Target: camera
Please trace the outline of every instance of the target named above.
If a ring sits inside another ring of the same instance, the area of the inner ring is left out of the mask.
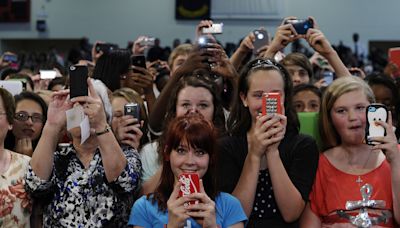
[[[292,24],[295,29],[297,33],[302,35],[306,34],[309,28],[313,28],[313,24],[312,20],[308,19],[289,19],[285,21],[285,24]]]
[[[215,40],[211,37],[207,35],[204,35],[199,37],[197,42],[198,42],[199,47],[202,48],[207,47],[207,45],[211,43],[215,43]]]

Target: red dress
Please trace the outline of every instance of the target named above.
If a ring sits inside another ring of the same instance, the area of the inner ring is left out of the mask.
[[[339,210],[346,210],[345,206],[347,201],[357,201],[362,200],[362,195],[359,189],[367,183],[372,186],[372,193],[369,197],[370,200],[384,200],[386,204],[383,209],[367,209],[370,217],[373,217],[389,211],[392,215],[387,224],[379,223],[379,226],[388,227],[393,227],[393,205],[391,179],[391,172],[389,163],[385,160],[375,169],[363,175],[355,175],[346,173],[334,167],[329,161],[323,153],[319,160],[319,164],[315,180],[310,197],[310,206],[313,213],[319,217],[323,225],[331,225],[339,223],[349,223],[349,220],[340,217],[337,212]],[[347,211],[345,212],[355,217],[359,212],[359,208],[351,211]]]

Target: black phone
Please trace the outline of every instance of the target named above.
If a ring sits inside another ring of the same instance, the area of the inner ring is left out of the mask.
[[[124,115],[130,115],[137,119],[139,123],[140,121],[140,105],[137,103],[129,103],[124,105]]]
[[[70,98],[81,96],[87,96],[88,94],[88,86],[87,82],[88,74],[88,70],[87,66],[79,65],[74,65],[76,66],[72,66],[69,68],[70,84]]]
[[[377,142],[373,141],[369,138],[371,137],[383,137],[386,135],[386,131],[384,127],[375,123],[376,121],[380,121],[387,122],[388,120],[388,110],[385,105],[376,103],[373,103],[368,106],[366,110],[367,126],[366,124],[365,139],[368,145],[375,145],[379,143]]]
[[[253,31],[254,37],[255,35],[255,40],[253,44],[254,48],[253,50],[253,54],[257,54],[257,50],[262,47],[268,44],[268,38],[269,40],[268,34],[266,30],[258,29],[257,29]]]
[[[109,43],[97,43],[95,49],[98,54],[101,50],[104,53],[108,53],[116,49],[118,49],[118,45]]]
[[[143,68],[147,69],[146,68],[146,59],[144,55],[135,55],[131,56],[131,62],[133,66],[135,66]],[[134,69],[133,71],[137,73],[141,73],[141,72]]]
[[[289,19],[285,21],[285,24],[292,24],[295,29],[297,33],[302,35],[306,34],[309,28],[313,28],[313,21],[310,19]]]

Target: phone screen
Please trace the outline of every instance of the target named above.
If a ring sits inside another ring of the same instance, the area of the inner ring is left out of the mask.
[[[87,84],[88,70],[87,66],[77,65],[76,66],[72,66],[69,68],[70,80],[70,98],[76,97],[79,96],[87,96],[88,94],[88,86]]]
[[[40,79],[54,79],[56,77],[57,73],[55,70],[39,70],[40,75]]]

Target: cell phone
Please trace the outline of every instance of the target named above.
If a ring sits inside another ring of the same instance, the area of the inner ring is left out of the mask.
[[[88,74],[88,70],[87,66],[79,65],[74,65],[76,66],[72,66],[69,68],[70,82],[70,98],[81,96],[87,96],[88,94],[88,86],[87,82]]]
[[[257,50],[262,47],[268,44],[268,40],[269,40],[268,34],[266,30],[258,29],[257,29],[253,31],[254,37],[255,35],[255,40],[253,44],[254,48],[253,50],[253,54],[257,54]]]
[[[223,23],[213,23],[211,27],[203,27],[202,30],[202,34],[222,34],[223,32]]]
[[[275,113],[282,114],[281,96],[279,93],[275,93],[273,92],[271,93],[267,93],[263,94],[262,103],[262,115],[275,114]]]
[[[140,42],[140,45],[143,46],[154,46],[155,44],[155,38],[153,37],[147,37],[143,38]]]
[[[40,78],[41,79],[54,79],[56,77],[57,73],[55,70],[39,70]]]
[[[388,51],[388,61],[396,64],[399,68],[396,72],[392,73],[395,74],[392,76],[396,77],[400,77],[400,47],[395,47],[397,48],[390,48]]]
[[[285,24],[292,24],[298,34],[306,34],[309,28],[313,28],[313,21],[309,19],[289,19],[285,21]]]
[[[181,184],[179,193],[179,197],[186,196],[200,191],[199,177],[197,173],[181,173],[183,174],[179,175],[179,181]],[[187,203],[185,203],[185,206],[187,206],[191,204],[197,204],[198,202],[198,200],[194,201],[190,201]]]
[[[373,141],[369,138],[371,137],[384,137],[386,134],[385,128],[382,126],[375,123],[376,121],[380,121],[387,122],[388,120],[388,110],[385,105],[376,103],[374,103],[367,106],[366,112],[367,122],[365,134],[365,139],[368,145],[375,145],[380,143]]]
[[[146,59],[144,55],[135,55],[131,56],[131,62],[133,66],[141,67],[146,69]],[[134,69],[132,70],[136,73],[141,73],[140,71]]]
[[[118,45],[109,43],[97,43],[95,49],[98,54],[101,51],[105,54],[110,52],[116,49],[118,49]]]
[[[124,105],[124,115],[130,115],[139,120],[137,121],[140,121],[140,105],[137,103],[129,103]]]
[[[3,56],[3,60],[4,62],[17,63],[18,61],[18,56],[13,54],[4,54]]]
[[[210,36],[206,35],[202,35],[204,36],[200,36],[198,39],[198,41],[197,41],[200,48],[207,48],[208,46],[208,44],[213,43],[215,43],[215,39],[214,41]]]
[[[23,91],[26,91],[27,87],[28,80],[24,78],[13,78],[11,79],[7,79],[7,81],[18,81],[22,83],[22,87]]]
[[[5,89],[9,92],[14,96],[21,93],[23,90],[23,86],[22,82],[18,80],[11,80],[3,81],[5,80],[0,80],[0,88],[4,88]]]
[[[323,78],[326,85],[330,85],[333,82],[334,78],[334,73],[330,71],[326,71],[326,70],[321,74],[323,74]]]

